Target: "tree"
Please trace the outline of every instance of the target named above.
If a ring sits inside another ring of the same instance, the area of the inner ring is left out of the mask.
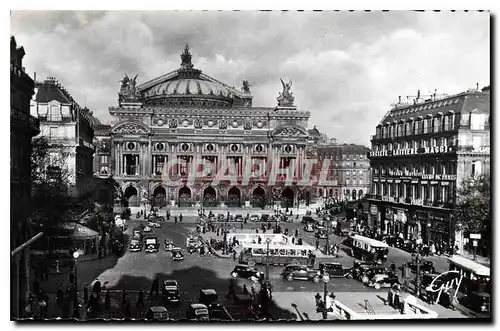
[[[473,177],[465,180],[463,182],[458,190],[458,194],[456,210],[457,223],[461,223],[464,231],[468,233],[491,233],[491,207],[490,203],[491,199],[491,188],[489,175],[482,175],[477,177]]]
[[[32,142],[31,167],[32,198],[33,216],[34,221],[45,228],[52,228],[63,221],[68,212],[71,201],[69,193],[71,174],[65,162],[62,146],[58,145],[50,144],[47,138],[42,136],[34,138]]]

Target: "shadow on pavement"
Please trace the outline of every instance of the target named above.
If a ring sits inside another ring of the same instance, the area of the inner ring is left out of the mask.
[[[196,266],[185,269],[175,270],[171,273],[157,273],[152,277],[159,279],[158,295],[150,293],[153,282],[150,278],[123,275],[115,286],[106,289],[100,296],[100,312],[87,318],[92,319],[114,318],[121,319],[130,316],[134,318],[142,318],[149,308],[153,306],[165,306],[169,312],[171,318],[178,321],[186,318],[186,309],[192,303],[198,303],[200,289],[213,289],[217,292],[220,304],[224,305],[229,313],[235,321],[255,321],[257,311],[252,313],[246,306],[237,304],[232,298],[227,298],[229,287],[229,279],[221,279],[211,270]],[[179,284],[181,295],[181,302],[177,304],[167,304],[163,301],[161,289],[163,280],[176,280]],[[269,308],[272,319],[297,320],[297,316],[292,311],[285,310],[272,303]],[[111,308],[106,311],[104,302],[107,290],[110,290]],[[126,309],[122,303],[123,289],[130,303],[130,311]],[[139,295],[139,291],[143,291],[144,301],[144,306],[137,305]],[[242,288],[239,284],[236,293],[242,293]]]

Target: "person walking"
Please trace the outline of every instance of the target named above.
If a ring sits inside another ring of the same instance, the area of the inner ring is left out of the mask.
[[[183,219],[183,215],[181,213],[179,216],[179,220],[181,223]]]
[[[111,309],[111,302],[110,293],[108,289],[105,296],[105,310],[107,311]]]
[[[249,293],[248,289],[245,283],[243,286],[242,292],[244,293],[242,294],[248,295]]]
[[[320,245],[318,238],[316,241],[316,249],[318,250],[319,249],[319,245]]]
[[[87,304],[89,299],[89,295],[88,288],[87,286],[84,286],[84,304]]]
[[[230,279],[228,290],[228,293],[226,297],[229,298],[234,297],[235,293],[236,295],[234,288],[235,284],[235,280],[234,279]]]

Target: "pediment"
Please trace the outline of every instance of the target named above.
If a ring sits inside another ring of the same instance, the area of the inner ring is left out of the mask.
[[[274,136],[295,137],[303,137],[307,136],[307,133],[303,129],[293,126],[283,126],[285,127],[280,127],[274,130],[273,134]]]
[[[151,130],[146,126],[142,124],[136,123],[121,123],[111,130],[112,133],[117,134],[147,134],[151,133]]]

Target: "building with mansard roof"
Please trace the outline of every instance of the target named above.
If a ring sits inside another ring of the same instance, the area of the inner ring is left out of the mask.
[[[453,212],[457,196],[457,189],[466,178],[490,172],[490,90],[488,86],[482,90],[474,89],[454,95],[444,95],[439,97],[435,94],[426,99],[420,97],[420,92],[412,104],[397,102],[376,127],[376,134],[371,138],[372,146],[369,156],[372,170],[372,186],[369,200],[371,225],[380,229],[384,233],[400,233],[406,238],[422,238],[424,242],[442,242],[463,247],[463,234],[460,230],[460,224],[456,224]]]
[[[290,90],[292,84],[282,81],[283,91],[278,97],[278,107],[253,107],[249,83],[244,80],[242,89],[237,89],[212,78],[193,66],[191,54],[187,45],[181,55],[181,68],[140,84],[136,83],[137,77],[125,75],[121,83],[117,106],[110,107],[109,112],[117,121],[103,136],[109,136],[111,152],[110,158],[103,157],[102,161],[110,161],[104,165],[95,164],[101,175],[110,172],[121,187],[120,194],[125,205],[138,206],[147,203],[187,206],[198,203],[208,206],[224,205],[239,206],[259,206],[280,202],[284,205],[294,206],[311,195],[310,185],[301,183],[310,139],[314,141],[307,129],[310,112],[298,110],[294,105],[294,97]],[[271,170],[272,166],[280,172],[273,183]],[[235,175],[236,181],[230,181],[224,176],[230,173]],[[225,168],[224,164],[234,164],[234,169]],[[192,177],[197,171],[201,171],[204,175]],[[253,176],[245,177],[245,171],[250,171]],[[195,164],[201,160],[202,164]]]
[[[73,198],[82,199],[90,196],[94,190],[93,171],[93,156],[95,148],[93,143],[94,133],[93,127],[99,123],[89,109],[80,107],[67,90],[51,76],[42,82],[35,82],[35,92],[31,101],[31,114],[40,120],[40,136],[47,137],[52,148],[50,154],[59,170],[67,174],[70,184],[69,193]]]

